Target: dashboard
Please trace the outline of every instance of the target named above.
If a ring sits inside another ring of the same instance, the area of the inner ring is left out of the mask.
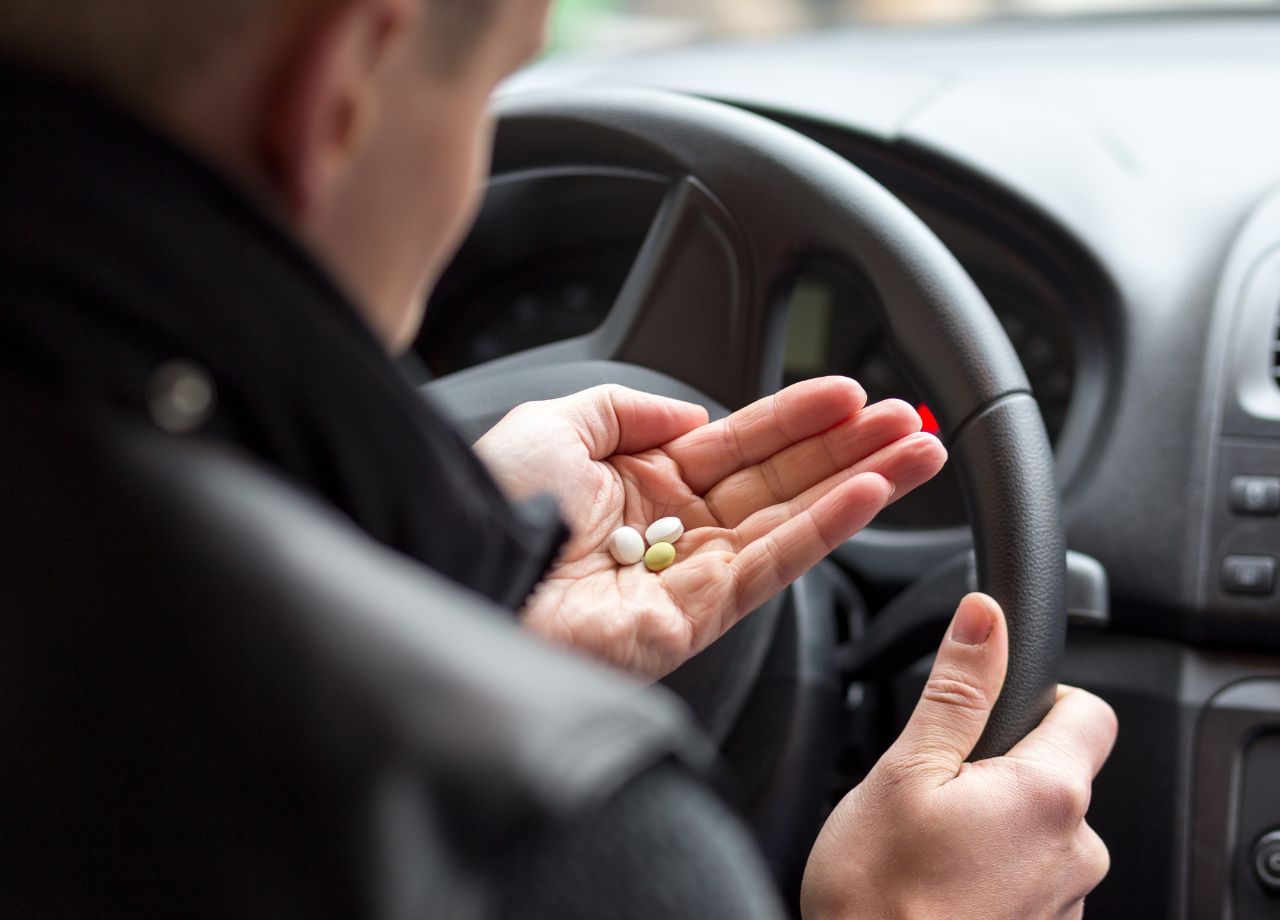
[[[815,139],[858,165],[911,207],[952,251],[990,301],[1022,360],[1054,445],[1069,547],[1098,560],[1109,578],[1110,625],[1071,631],[1063,678],[1102,694],[1120,713],[1121,741],[1096,787],[1091,820],[1112,849],[1113,875],[1090,899],[1090,916],[1190,920],[1275,918],[1279,896],[1261,888],[1250,860],[1262,833],[1280,826],[1275,769],[1280,733],[1280,573],[1280,416],[1280,120],[1273,115],[1280,88],[1280,16],[1189,14],[918,29],[849,29],[779,40],[550,61],[519,76],[507,93],[582,86],[641,85],[706,96],[768,116]],[[603,323],[661,202],[662,188],[601,178],[533,188],[494,182],[476,229],[430,303],[418,351],[433,374],[441,375],[539,345],[585,334]],[[928,409],[886,345],[853,270],[806,264],[789,291],[781,346],[786,380],[836,372],[860,379],[873,399],[896,397]],[[874,619],[970,545],[958,484],[945,472],[835,552],[836,560],[864,592]]]
[[[846,155],[910,205],[959,258],[998,316],[1023,364],[1057,454],[1061,484],[1066,487],[1085,454],[1101,413],[1109,372],[1107,321],[1114,313],[1114,295],[1089,257],[1053,226],[938,157],[902,154],[882,145],[799,119],[790,125]],[[603,323],[624,282],[661,200],[658,187],[603,175],[588,184],[500,182],[490,193],[469,241],[439,285],[429,306],[417,347],[432,376],[440,377],[512,354],[589,333]],[[783,350],[783,383],[830,374],[851,376],[864,386],[870,400],[903,399],[918,409],[926,429],[947,437],[886,342],[876,309],[856,272],[816,262],[805,266],[786,295],[787,311]],[[958,478],[949,466],[941,475],[884,510],[862,541],[874,541],[880,532],[936,531],[942,550],[962,550],[967,517]]]
[[[711,44],[629,55],[549,61],[517,77],[503,92],[517,93],[580,86],[639,85],[709,96],[764,114],[805,133],[857,164],[917,211],[978,282],[1016,340],[1053,436],[1070,546],[1102,561],[1109,572],[1117,620],[1158,635],[1212,637],[1217,622],[1207,609],[1218,560],[1206,559],[1205,531],[1220,499],[1208,490],[1218,408],[1211,400],[1225,351],[1216,304],[1228,255],[1249,215],[1279,180],[1280,120],[1268,117],[1280,89],[1274,51],[1280,41],[1280,19],[1272,15],[1184,16],[1006,22],[933,29],[848,29],[766,42]],[[478,226],[431,303],[419,348],[435,373],[594,328],[622,284],[662,193],[639,183],[539,190],[492,187]],[[857,281],[814,266],[794,291],[787,340],[790,376],[830,371],[865,377],[874,395],[919,399],[860,316]],[[956,491],[942,481],[843,547],[842,560],[866,575],[903,586],[923,575],[968,545]]]
[[[627,210],[636,224],[627,231],[611,208],[613,241],[600,242],[593,217],[598,199],[553,203],[558,221],[576,222],[582,232],[567,234],[550,247],[542,236],[496,242],[509,218],[508,204],[500,197],[480,218],[476,238],[438,288],[420,338],[422,354],[433,376],[442,376],[518,352],[589,333],[605,320],[640,246],[649,218],[643,207]],[[960,230],[922,204],[917,207],[965,258],[965,265],[1001,321],[1022,362],[1043,415],[1051,443],[1058,445],[1072,411],[1077,374],[1095,373],[1101,357],[1092,351],[1086,367],[1081,352],[1097,342],[1074,317],[1063,297],[1042,275],[988,238]],[[855,273],[828,265],[808,266],[789,291],[783,365],[784,384],[828,374],[850,375],[865,387],[870,401],[899,398],[918,408],[927,431],[946,437],[923,398],[901,369],[884,336],[876,310]],[[965,525],[966,515],[958,479],[951,469],[885,510],[876,526],[892,529],[950,528]],[[510,269],[494,274],[484,266],[497,245]]]

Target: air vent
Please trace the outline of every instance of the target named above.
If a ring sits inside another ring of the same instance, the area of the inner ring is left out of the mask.
[[[1270,371],[1274,381],[1280,388],[1280,313],[1278,313],[1276,319],[1273,331]]]

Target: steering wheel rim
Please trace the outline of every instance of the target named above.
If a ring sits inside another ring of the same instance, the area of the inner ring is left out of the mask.
[[[767,119],[715,102],[658,91],[589,89],[512,95],[499,100],[493,171],[496,186],[513,177],[570,177],[600,171],[666,187],[661,206],[624,287],[603,325],[586,335],[503,358],[444,379],[432,390],[475,435],[523,400],[559,395],[616,377],[606,369],[638,364],[652,391],[738,407],[777,389],[781,382],[782,292],[806,260],[819,259],[852,267],[864,278],[895,352],[939,419],[960,477],[974,534],[979,587],[999,600],[1009,621],[1009,675],[973,759],[1003,754],[1041,720],[1052,704],[1065,636],[1065,548],[1052,454],[1042,420],[1015,351],[984,298],[951,253],[911,211],[866,174],[822,145]],[[707,342],[724,342],[723,350],[707,349]]]

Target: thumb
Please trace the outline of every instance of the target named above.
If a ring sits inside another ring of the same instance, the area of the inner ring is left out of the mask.
[[[707,423],[709,415],[704,407],[683,401],[650,394],[615,385],[602,385],[565,398],[563,402],[567,403],[580,421],[580,430],[592,459],[604,459],[616,453],[636,453],[660,446]]]
[[[954,779],[980,738],[1005,679],[1008,653],[1007,632],[1003,612],[993,598],[976,592],[963,598],[941,645],[923,694],[908,724],[885,758],[889,764],[899,764],[933,787]]]

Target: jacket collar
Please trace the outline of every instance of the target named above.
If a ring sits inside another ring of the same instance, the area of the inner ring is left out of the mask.
[[[533,527],[509,506],[474,456],[438,412],[413,390],[344,294],[284,226],[242,189],[178,145],[116,108],[81,91],[12,68],[0,67],[0,231],[0,363],[137,420],[158,422],[155,401],[175,366],[210,382],[211,401],[188,435],[235,444],[331,501],[377,538],[501,602],[517,604],[537,578],[559,539],[559,527]],[[447,513],[450,527],[436,524]]]

